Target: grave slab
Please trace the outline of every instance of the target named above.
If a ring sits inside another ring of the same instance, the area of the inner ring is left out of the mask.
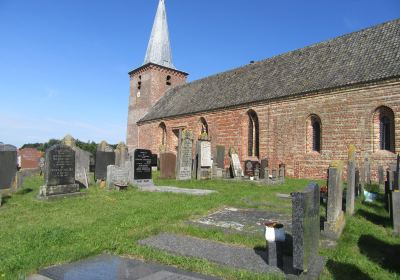
[[[217,211],[209,215],[190,222],[189,223],[205,227],[221,228],[228,233],[233,232],[251,235],[263,236],[264,232],[264,228],[263,225],[265,221],[273,220],[283,224],[287,233],[291,233],[292,222],[290,214],[280,213],[276,212],[252,209],[243,209],[231,208],[227,207]]]
[[[154,263],[148,263],[138,260],[104,254],[99,256],[80,261],[74,263],[56,266],[40,270],[38,275],[34,275],[28,278],[28,280],[40,280],[44,279],[59,280],[73,280],[77,279],[94,280],[151,280],[216,280],[217,278],[202,275],[195,273],[185,271],[169,266],[162,265]]]
[[[266,255],[265,250],[261,251],[257,251],[253,249],[234,246],[207,240],[190,237],[164,233],[144,240],[139,241],[139,244],[167,251],[174,254],[190,257],[202,258],[218,264],[235,268],[248,270],[261,273],[273,273],[280,274],[283,272],[275,267],[269,266],[266,261]]]

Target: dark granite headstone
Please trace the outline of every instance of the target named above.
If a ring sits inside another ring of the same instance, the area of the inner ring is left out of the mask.
[[[45,170],[45,185],[40,188],[40,192],[39,196],[43,198],[58,195],[70,194],[79,192],[79,185],[75,183],[75,151],[71,148],[63,144],[53,146],[46,151]]]
[[[95,179],[98,180],[106,180],[107,174],[107,166],[110,165],[115,165],[115,154],[113,151],[109,152],[101,151],[97,151],[96,153],[95,174]]]
[[[357,198],[360,194],[360,173],[358,168],[356,168],[355,171],[355,195]]]
[[[216,164],[217,168],[225,169],[224,168],[225,150],[225,146],[221,146],[217,145],[216,150]]]
[[[15,146],[9,145],[0,144],[0,189],[6,189],[11,188],[17,171],[17,149]]]
[[[260,179],[269,179],[267,178],[266,177],[265,171],[268,167],[268,159],[263,159],[261,160],[260,173]]]
[[[150,150],[138,149],[137,148],[134,152],[134,179],[137,180],[148,180],[152,179],[152,170],[151,166],[152,160],[152,154]]]
[[[244,175],[249,177],[253,177],[254,175],[254,166],[252,161],[248,160],[246,162],[245,160],[244,167]]]
[[[157,167],[158,165],[158,155],[156,154],[152,154],[151,162],[151,166],[153,167]]]
[[[353,216],[354,212],[355,192],[355,162],[353,161],[348,161],[347,180],[346,200],[346,213]]]
[[[162,179],[175,179],[176,177],[176,155],[172,153],[161,153],[160,156],[160,174],[159,178]]]
[[[320,232],[320,217],[319,213],[320,203],[320,193],[319,186],[315,183],[310,183],[304,191],[292,193],[292,225],[293,247],[293,267],[298,270],[303,271],[308,271],[317,259],[318,257],[318,252]]]

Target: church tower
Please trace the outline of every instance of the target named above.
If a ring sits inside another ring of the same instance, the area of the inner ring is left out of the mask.
[[[130,79],[130,91],[128,113],[127,144],[130,152],[140,147],[139,138],[139,132],[137,123],[155,104],[170,88],[182,84],[186,82],[187,73],[177,70],[172,61],[172,57],[165,4],[165,0],[159,0],[158,7],[154,22],[143,65],[129,73]]]

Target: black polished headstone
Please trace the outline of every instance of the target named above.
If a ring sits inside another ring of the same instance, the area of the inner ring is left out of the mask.
[[[96,152],[95,173],[95,179],[98,180],[106,180],[107,174],[107,166],[110,165],[115,165],[115,152],[110,152],[98,151]]]
[[[152,179],[152,172],[151,168],[152,160],[152,154],[150,150],[138,149],[137,148],[134,152],[134,179],[137,180],[147,180]]]
[[[158,155],[156,154],[152,154],[151,161],[151,166],[153,167],[157,167],[158,165]]]
[[[12,184],[16,174],[17,170],[17,149],[15,146],[9,145],[0,144],[0,189],[7,189],[12,187]]]
[[[301,271],[308,271],[318,257],[318,253],[320,230],[320,217],[319,213],[320,203],[320,192],[318,184],[314,183],[310,183],[304,191],[292,193],[292,225],[293,247],[293,267]]]
[[[61,144],[50,147],[46,152],[45,178],[45,184],[48,186],[67,185],[75,183],[75,151],[71,148],[62,144]]]

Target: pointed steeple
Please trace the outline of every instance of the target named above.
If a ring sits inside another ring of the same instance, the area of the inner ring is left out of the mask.
[[[172,60],[172,55],[170,43],[166,11],[165,4],[165,0],[160,0],[154,22],[144,62],[144,65],[148,63],[153,63],[170,68],[175,69]]]

